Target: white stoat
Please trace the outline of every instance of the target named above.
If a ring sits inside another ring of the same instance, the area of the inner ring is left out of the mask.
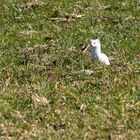
[[[98,39],[93,39],[95,40],[91,39],[90,42],[91,47],[90,48],[91,58],[94,62],[95,59],[97,59],[104,64],[109,65],[110,65],[109,59],[108,58],[106,54],[102,53],[101,52],[101,47],[100,40]]]

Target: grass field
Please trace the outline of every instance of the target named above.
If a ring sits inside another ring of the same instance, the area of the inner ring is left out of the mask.
[[[38,0],[34,1],[28,0],[1,0],[0,3],[0,68],[0,140],[38,139],[43,140],[47,139],[54,140],[93,140],[95,139],[100,140],[104,139],[115,140],[136,140],[140,139],[140,7],[137,0],[46,0]],[[107,67],[98,62],[92,63],[89,52],[83,54],[81,51],[81,44],[85,44],[90,39],[94,39],[97,38],[101,39],[102,49],[111,59],[111,66]]]

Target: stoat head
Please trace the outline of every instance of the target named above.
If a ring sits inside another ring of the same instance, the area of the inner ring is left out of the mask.
[[[91,39],[89,43],[90,43],[91,46],[95,48],[100,47],[100,40],[98,39]]]
[[[93,49],[97,49],[97,47],[100,51],[100,40],[98,39],[90,39],[86,44],[81,47],[81,51],[84,53],[87,51],[91,51]]]

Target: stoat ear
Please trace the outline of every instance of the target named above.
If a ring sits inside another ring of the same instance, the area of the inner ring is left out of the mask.
[[[100,40],[98,39],[95,40],[99,43],[100,43]]]
[[[97,43],[100,44],[100,40],[98,39],[96,39]]]

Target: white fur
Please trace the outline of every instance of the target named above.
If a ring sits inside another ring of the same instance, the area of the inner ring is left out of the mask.
[[[96,58],[97,59],[104,64],[109,65],[110,65],[109,59],[108,58],[106,54],[102,53],[101,52],[101,47],[100,40],[98,39],[94,39],[96,40],[91,39],[90,41],[91,49],[90,50],[91,54],[91,58],[93,62]]]

